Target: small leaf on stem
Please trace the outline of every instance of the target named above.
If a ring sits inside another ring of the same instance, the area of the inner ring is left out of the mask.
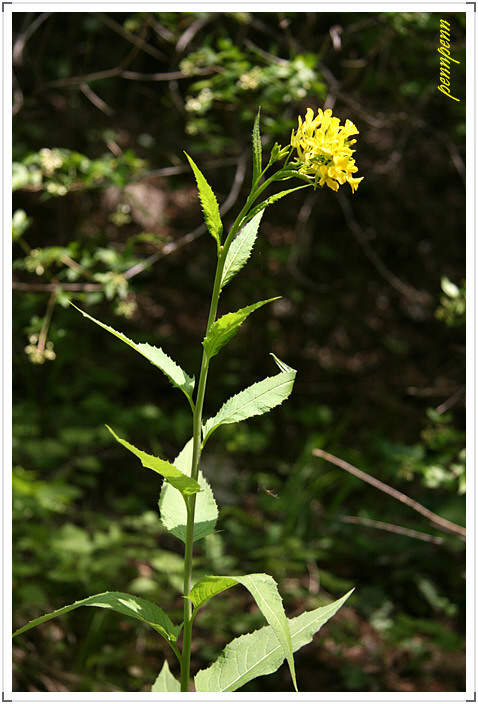
[[[243,267],[249,258],[256,239],[259,226],[263,213],[261,210],[257,215],[249,220],[243,227],[233,241],[227,254],[221,281],[221,288],[223,288]]]
[[[255,185],[262,171],[262,149],[260,133],[260,107],[254,122],[252,135],[253,155],[253,172],[252,183]]]
[[[221,425],[232,423],[257,415],[263,414],[280,404],[289,396],[292,390],[296,374],[295,370],[288,372],[283,372],[273,377],[269,377],[256,383],[232,397],[225,403],[214,417],[207,420],[203,427],[204,439],[204,444],[213,431]]]
[[[174,487],[180,492],[184,499],[191,495],[201,491],[200,485],[192,478],[184,474],[172,464],[165,460],[156,457],[138,449],[130,443],[120,437],[107,425],[108,429],[118,442],[140,459],[143,466],[156,472],[162,476]]]
[[[276,297],[267,300],[261,301],[243,308],[235,312],[226,314],[213,323],[206,338],[202,342],[204,348],[209,359],[216,355],[220,350],[237,332],[241,325],[251,313],[266,304],[278,299],[280,297]]]
[[[185,152],[187,158],[194,173],[197,183],[199,196],[203,210],[205,222],[209,232],[216,241],[218,246],[218,251],[221,244],[221,237],[223,226],[221,221],[219,209],[217,201],[213,191],[206,179],[189,155]]]
[[[153,685],[152,684],[151,692],[180,692],[180,684],[178,680],[173,676],[169,668],[168,660],[165,660],[164,664]]]

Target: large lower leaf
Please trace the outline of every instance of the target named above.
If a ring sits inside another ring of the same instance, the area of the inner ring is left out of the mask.
[[[223,228],[220,216],[218,204],[215,195],[206,179],[189,155],[185,153],[193,171],[197,182],[199,196],[202,207],[206,225],[210,233],[216,241],[219,249],[221,242],[221,236]]]
[[[173,386],[180,388],[186,396],[191,404],[194,386],[194,378],[187,375],[161,348],[155,347],[147,343],[135,343],[120,332],[116,331],[111,327],[97,320],[71,303],[82,315],[112,334],[125,343],[134,349],[147,359],[165,374]]]
[[[165,483],[162,488],[159,501],[160,514],[162,523],[167,530],[184,542],[186,542],[187,517],[187,509],[180,493],[171,485]],[[199,472],[198,481],[201,491],[196,498],[194,530],[193,538],[195,542],[213,532],[218,516],[218,509],[211,488],[201,472]],[[191,470],[193,443],[192,438],[174,461],[174,466],[186,475],[190,475]]]
[[[226,314],[213,323],[206,338],[202,342],[204,348],[209,359],[216,355],[222,348],[236,333],[242,324],[251,313],[268,303],[278,299],[280,297],[275,297],[267,300],[257,302],[234,312]]]
[[[249,258],[256,239],[260,222],[263,215],[263,210],[254,217],[248,221],[240,231],[233,241],[228,251],[223,271],[221,282],[221,289],[241,270]]]
[[[188,496],[201,491],[200,485],[192,477],[187,476],[168,461],[158,458],[138,449],[130,443],[122,439],[108,426],[106,426],[118,442],[140,459],[143,466],[149,468],[163,476],[173,487],[178,490],[184,499]]]
[[[206,576],[194,585],[188,597],[192,601],[195,613],[208,599],[238,583],[248,589],[265,618],[272,628],[282,649],[282,659],[287,658],[294,686],[297,689],[291,637],[288,620],[285,614],[281,598],[275,580],[269,575],[260,573],[240,576]]]
[[[12,636],[17,636],[32,628],[56,617],[69,612],[82,606],[96,607],[110,609],[143,622],[151,626],[167,640],[174,649],[181,627],[175,626],[163,610],[151,602],[139,597],[120,592],[105,592],[81,600],[35,619],[19,629]]]
[[[198,672],[195,678],[196,692],[233,692],[255,678],[275,672],[280,666],[284,660],[284,652],[274,630],[271,626],[267,626],[254,632],[235,639],[228,644],[216,662],[206,669]],[[320,607],[312,611],[307,611],[296,617],[288,620],[292,642],[292,648],[294,653],[312,640],[315,634],[338,610],[348,598],[351,591],[342,598],[326,606]]]
[[[152,687],[151,692],[180,692],[180,684],[170,671],[168,662],[166,659],[162,668]]]
[[[223,424],[233,423],[253,416],[265,413],[283,402],[291,394],[296,374],[295,370],[288,372],[283,372],[273,377],[269,377],[256,383],[229,399],[214,417],[207,420],[203,427],[204,443],[216,428]]]

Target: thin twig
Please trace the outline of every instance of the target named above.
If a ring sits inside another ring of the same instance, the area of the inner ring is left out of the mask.
[[[441,529],[459,536],[465,540],[467,530],[463,527],[445,519],[439,516],[403,493],[391,487],[345,461],[319,448],[315,448],[312,452],[315,456],[322,458],[350,473],[399,501],[407,505],[411,508],[424,516],[432,523]]]
[[[107,104],[90,88],[86,82],[85,82],[80,85],[80,90],[90,101],[97,108],[111,118],[116,112]]]
[[[98,284],[88,283],[74,283],[70,284],[56,283],[47,283],[43,284],[39,283],[30,283],[14,281],[12,283],[12,288],[16,290],[32,292],[44,292],[55,291],[59,288],[64,291],[81,292],[85,292],[100,291],[104,289],[104,285],[99,283]]]
[[[25,31],[19,34],[14,41],[12,52],[12,57],[13,65],[16,66],[23,64],[23,52],[26,44],[29,39],[38,28],[52,13],[51,12],[47,12],[41,14],[35,18],[31,24],[27,27]]]
[[[122,78],[128,80],[136,80],[153,81],[157,82],[183,79],[190,78],[181,71],[161,72],[149,74],[141,73],[133,71],[123,70],[121,66],[117,66],[113,68],[78,76],[73,76],[48,82],[39,87],[38,90],[45,90],[53,88],[66,87],[85,84],[116,77]],[[209,75],[215,72],[215,69],[205,68],[197,71],[195,75]]]
[[[101,21],[108,27],[143,51],[159,61],[163,61],[165,57],[164,53],[160,51],[151,45],[142,38],[127,30],[120,24],[111,18],[111,16],[103,13],[96,12],[91,14]]]
[[[195,20],[181,35],[176,44],[175,49],[176,53],[183,53],[196,34],[210,21],[216,17],[216,13],[207,13],[206,15]]]
[[[40,333],[37,346],[39,352],[43,355],[45,347],[48,331],[56,301],[58,286],[52,290],[47,306],[47,308]]]
[[[414,301],[425,302],[428,294],[418,290],[409,284],[402,281],[389,269],[371,246],[367,240],[360,225],[354,217],[350,202],[344,194],[339,192],[337,195],[337,199],[342,210],[347,223],[362,249],[365,255],[378,271],[388,282],[393,287],[409,300]]]
[[[335,518],[347,523],[356,524],[378,529],[405,536],[436,544],[442,544],[446,541],[443,538],[400,526],[370,519],[362,517],[342,515],[335,516]]]

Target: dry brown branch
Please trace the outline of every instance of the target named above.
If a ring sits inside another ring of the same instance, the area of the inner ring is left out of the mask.
[[[400,526],[370,519],[362,517],[342,515],[339,515],[335,517],[344,522],[353,524],[362,525],[409,537],[436,544],[444,544],[444,539],[443,538]]]
[[[313,455],[322,458],[359,478],[411,508],[427,518],[433,524],[442,530],[459,536],[464,539],[466,538],[466,529],[463,527],[441,517],[406,495],[345,461],[319,448],[314,448]]]
[[[157,60],[162,61],[164,60],[164,54],[146,41],[141,37],[127,30],[120,24],[110,17],[112,16],[102,13],[92,13],[93,15],[111,29],[138,48],[147,53]]]

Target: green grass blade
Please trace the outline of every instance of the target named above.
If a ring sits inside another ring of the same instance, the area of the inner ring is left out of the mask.
[[[284,651],[272,627],[267,626],[254,632],[235,639],[227,645],[220,657],[209,668],[199,671],[195,678],[196,692],[234,692],[255,678],[273,673],[280,667],[284,660]],[[288,619],[292,643],[292,649],[294,653],[305,645],[311,642],[314,636],[320,629],[338,610],[350,596],[351,591],[342,598],[326,606],[320,607],[312,611],[307,611],[292,619]]]
[[[278,299],[279,297],[269,299],[260,301],[234,312],[226,314],[214,322],[209,331],[209,333],[202,343],[208,357],[210,359],[217,354],[228,341],[234,337],[239,328],[249,315],[256,310],[266,304]]]
[[[189,376],[160,348],[151,345],[147,343],[135,343],[123,334],[115,330],[111,327],[99,321],[83,311],[71,302],[71,305],[75,308],[85,317],[115,336],[119,339],[138,352],[149,361],[163,372],[172,384],[172,385],[181,389],[191,403],[195,381],[194,378]]]
[[[174,487],[179,491],[184,499],[188,496],[201,491],[200,485],[193,479],[182,472],[169,462],[156,457],[136,448],[135,446],[119,437],[109,426],[106,426],[117,441],[140,459],[143,466],[156,472],[162,476]]]
[[[233,241],[227,254],[221,281],[221,289],[243,268],[250,256],[256,239],[260,222],[264,211],[260,211],[245,224]]]
[[[185,154],[192,168],[197,183],[199,196],[203,211],[205,222],[209,232],[216,241],[218,246],[218,251],[221,244],[221,237],[223,226],[221,221],[219,209],[217,201],[213,191],[206,179],[189,155],[185,151]]]
[[[18,629],[13,635],[13,638],[33,628],[61,615],[83,606],[106,608],[146,623],[151,626],[167,640],[174,647],[182,627],[175,626],[163,610],[151,602],[139,597],[120,592],[104,592],[81,600],[35,619]]]

